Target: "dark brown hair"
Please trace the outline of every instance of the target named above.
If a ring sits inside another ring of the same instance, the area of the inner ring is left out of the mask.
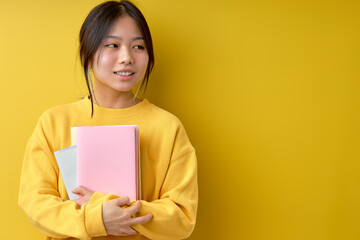
[[[108,1],[101,4],[92,9],[88,16],[86,18],[81,28],[79,37],[80,45],[80,50],[79,50],[81,62],[83,69],[91,101],[92,112],[91,116],[93,116],[94,109],[93,102],[93,97],[92,84],[90,75],[89,66],[103,38],[108,32],[116,20],[121,16],[126,14],[133,18],[138,25],[143,35],[147,52],[149,56],[149,59],[144,79],[141,83],[140,88],[142,88],[144,95],[148,82],[149,76],[154,64],[154,55],[151,34],[147,23],[143,15],[135,5],[129,1],[125,0],[119,1]]]

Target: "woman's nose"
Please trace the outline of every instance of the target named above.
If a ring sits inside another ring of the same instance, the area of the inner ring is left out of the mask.
[[[119,62],[122,64],[133,64],[134,62],[131,50],[125,47],[124,46],[121,50],[120,48],[119,58]]]

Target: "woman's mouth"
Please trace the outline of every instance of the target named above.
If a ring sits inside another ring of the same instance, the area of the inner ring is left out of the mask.
[[[117,75],[124,76],[129,76],[134,74],[134,72],[113,72]]]

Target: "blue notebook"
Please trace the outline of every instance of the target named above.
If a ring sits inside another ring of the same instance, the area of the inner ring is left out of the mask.
[[[70,191],[74,190],[77,186],[77,146],[75,145],[54,152],[56,159],[57,162],[59,167],[60,173],[62,177],[70,200],[74,200],[78,198],[78,196]]]

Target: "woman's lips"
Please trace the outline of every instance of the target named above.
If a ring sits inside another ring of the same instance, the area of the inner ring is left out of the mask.
[[[114,72],[114,74],[116,74],[119,78],[123,80],[127,80],[131,79],[134,74],[134,72],[132,71],[117,71],[119,72]]]

